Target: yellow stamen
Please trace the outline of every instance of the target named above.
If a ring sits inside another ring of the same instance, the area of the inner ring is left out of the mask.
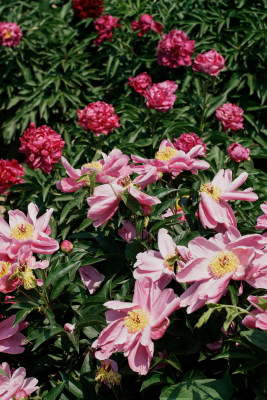
[[[20,223],[18,224],[11,229],[11,233],[10,237],[18,240],[23,241],[33,238],[34,234],[34,226],[29,223],[25,221],[26,222]]]
[[[159,160],[168,162],[170,159],[178,154],[178,150],[175,149],[171,147],[166,147],[160,150],[155,154],[155,158]]]
[[[182,209],[180,205],[179,207],[179,202],[181,199],[181,198],[178,198],[176,201],[176,208],[179,213],[181,211],[182,213]],[[184,197],[188,198],[191,196],[187,195],[183,195],[185,196],[182,196],[182,198]]]
[[[150,321],[150,316],[148,312],[141,309],[135,309],[133,310],[128,312],[127,316],[124,319],[124,323],[129,333],[134,333],[139,331],[143,331],[147,325]]]
[[[12,33],[10,31],[6,30],[6,32],[4,34],[4,38],[7,39],[11,38],[12,37]]]
[[[233,252],[229,251],[221,251],[216,254],[211,260],[209,264],[209,268],[212,274],[215,278],[220,278],[229,273],[232,272],[234,273],[237,269],[239,265],[239,259]]]
[[[12,263],[8,262],[1,261],[0,264],[0,278],[4,277],[8,272],[9,268],[12,265],[10,264]]]
[[[177,259],[177,255],[174,251],[174,253],[168,254],[164,259],[164,263],[165,267],[166,267],[170,270],[174,272],[175,263]]]
[[[84,167],[87,168],[94,168],[100,171],[101,171],[103,167],[101,163],[97,161],[92,161],[92,162],[84,164]]]
[[[105,383],[107,386],[114,385],[119,385],[121,380],[121,375],[117,373],[112,369],[112,365],[110,361],[109,363],[102,361],[101,366],[97,368],[95,380],[98,381]]]
[[[201,186],[200,191],[201,192],[207,193],[209,195],[217,202],[219,202],[222,190],[219,186],[217,186],[213,185],[211,182]]]
[[[23,285],[26,290],[28,290],[36,287],[37,284],[36,279],[31,269],[27,267],[25,271],[22,273]]]
[[[129,187],[131,184],[131,180],[129,176],[127,176],[118,180],[118,184],[119,184],[125,188]]]

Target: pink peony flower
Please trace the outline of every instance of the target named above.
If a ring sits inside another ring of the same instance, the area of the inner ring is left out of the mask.
[[[265,201],[264,204],[261,204],[261,210],[262,210],[264,214],[260,216],[257,220],[257,226],[256,224],[255,229],[259,230],[260,229],[267,229],[267,201]]]
[[[67,254],[71,253],[71,252],[73,249],[73,245],[70,241],[66,240],[65,240],[61,243],[60,248],[62,252]]]
[[[130,368],[141,375],[147,375],[154,351],[154,346],[152,339],[156,340],[161,338],[164,334],[170,322],[168,317],[171,313],[179,308],[180,300],[175,295],[172,289],[166,289],[162,291],[154,284],[150,278],[145,277],[136,281],[135,285],[133,302],[108,301],[104,305],[111,310],[106,312],[106,317],[108,325],[100,334],[98,338],[92,345],[93,348],[100,348],[95,354],[96,358],[102,360],[109,358],[114,352],[123,351],[125,357],[127,357]]]
[[[97,368],[95,378],[96,381],[100,383],[100,385],[103,383],[108,387],[111,389],[115,384],[120,386],[121,376],[118,372],[118,366],[117,364],[114,360],[108,359],[101,361],[101,365]]]
[[[116,28],[122,26],[118,22],[120,18],[116,18],[111,15],[102,15],[101,17],[95,20],[94,24],[95,28],[98,32],[97,37],[94,41],[94,43],[98,46],[105,40],[110,41],[112,36],[112,30]]]
[[[159,33],[161,33],[163,29],[163,25],[157,22],[153,21],[153,17],[152,16],[148,14],[143,14],[145,15],[140,16],[138,20],[139,21],[133,21],[131,22],[131,26],[134,32],[135,31],[139,30],[141,31],[137,34],[141,37],[145,35],[149,29],[151,29],[156,32]]]
[[[20,331],[28,327],[28,322],[21,322],[13,327],[12,326],[15,319],[15,315],[0,321],[0,352],[4,353],[13,354],[19,354],[24,352],[24,346],[27,344],[23,342],[26,338]]]
[[[200,144],[203,148],[203,152],[202,156],[205,156],[206,150],[206,144],[202,141],[200,137],[193,132],[189,132],[191,133],[184,133],[178,138],[173,140],[173,145],[177,150],[181,150],[187,153],[194,147]]]
[[[194,61],[192,68],[195,71],[200,72],[213,76],[217,76],[221,70],[226,68],[225,63],[225,59],[218,53],[214,50],[209,51],[202,54],[198,54],[195,60]]]
[[[215,117],[222,123],[222,128],[225,133],[229,128],[234,134],[237,130],[241,129],[244,129],[243,123],[244,117],[243,119],[243,114],[244,112],[242,108],[234,104],[230,103],[226,103],[216,109]]]
[[[0,265],[0,292],[5,293],[9,293],[13,291],[17,288],[19,281],[17,277],[13,278],[12,276],[14,273],[15,266],[14,268],[13,262],[8,256],[4,255],[0,255],[0,260],[1,258]]]
[[[145,276],[150,277],[152,281],[157,283],[160,288],[165,288],[176,275],[179,269],[183,267],[190,258],[190,253],[186,247],[182,246],[177,246],[169,235],[167,229],[161,228],[158,233],[158,245],[159,251],[149,250],[143,253],[137,254],[137,260],[134,266],[135,269],[133,274],[135,279],[138,279]]]
[[[226,201],[230,200],[256,201],[259,197],[254,193],[252,188],[245,189],[244,191],[236,191],[236,189],[244,183],[248,177],[248,173],[244,172],[232,182],[232,171],[228,169],[225,170],[221,169],[215,176],[212,181],[201,186],[200,191],[201,200],[199,204],[199,217],[203,226],[206,228],[210,228],[217,231],[223,232],[232,226],[236,226],[236,220],[232,209]]]
[[[182,66],[189,66],[192,64],[191,57],[194,51],[195,41],[193,40],[189,40],[189,38],[182,30],[178,30],[172,29],[169,33],[162,35],[162,40],[158,44],[158,49],[157,60],[160,65],[167,66],[171,68],[176,68]]]
[[[122,228],[118,230],[118,233],[120,237],[128,243],[132,242],[137,236],[136,235],[136,229],[133,224],[129,221],[122,220],[121,222],[122,224]],[[148,234],[146,230],[144,229],[143,229],[140,235],[141,239],[144,239],[148,237]],[[149,237],[148,240],[149,242]]]
[[[254,234],[241,236],[239,232],[235,227],[231,226],[228,231],[224,234],[219,233],[207,240],[202,237],[198,237],[189,242],[188,247],[191,254],[191,260],[177,273],[177,281],[182,282],[194,282],[181,296],[181,307],[188,307],[186,312],[190,313],[200,308],[207,303],[217,303],[225,291],[231,279],[240,281],[245,280],[250,283],[248,279],[251,274],[251,270],[254,270],[253,260],[257,254],[257,250],[263,249],[266,244],[261,235]]]
[[[237,143],[233,143],[233,144],[229,146],[227,150],[228,154],[232,160],[239,163],[239,162],[249,160],[250,150],[249,148],[245,148],[241,145]]]
[[[54,239],[49,237],[51,230],[49,226],[49,222],[53,209],[46,210],[46,213],[37,219],[38,207],[33,203],[28,204],[28,212],[27,216],[22,212],[18,210],[10,211],[8,212],[9,216],[9,224],[2,218],[0,218],[0,254],[7,254],[10,258],[14,258],[18,253],[22,246],[28,246],[31,251],[42,254],[51,254],[60,248],[59,247],[58,242]]]
[[[114,114],[114,108],[113,106],[102,101],[96,101],[98,102],[91,103],[82,110],[77,110],[78,120],[78,124],[85,130],[92,130],[95,135],[98,136],[103,132],[106,136],[110,132],[112,132],[115,128],[120,127],[119,120],[119,116],[116,114]]]
[[[25,378],[26,372],[25,368],[21,367],[14,371],[10,370],[9,363],[3,362],[0,367],[4,372],[5,376],[0,374],[0,396],[1,400],[17,400],[26,398],[39,388],[37,385],[38,381],[36,378]]]
[[[26,154],[26,158],[25,162],[30,168],[34,170],[40,168],[42,172],[50,173],[55,164],[57,164],[62,154],[62,148],[64,147],[65,143],[59,134],[51,128],[45,125],[35,128],[35,124],[31,123],[28,129],[24,133],[23,137],[20,138],[21,144],[19,151]]]
[[[264,300],[266,301],[267,297],[266,295],[258,298],[257,296],[249,296],[248,299],[251,304],[255,307],[256,307],[252,312],[254,315],[247,315],[242,321],[243,325],[244,325],[249,328],[253,329],[258,328],[263,330],[267,330],[267,310],[263,308],[259,305],[259,299]]]
[[[64,330],[69,333],[73,333],[75,329],[76,324],[73,324],[68,323],[64,324]]]
[[[17,160],[13,159],[10,161],[11,160],[0,159],[0,194],[7,193],[6,190],[10,187],[16,184],[23,183],[25,183],[24,182],[22,178],[25,174],[25,170],[23,166],[19,164]]]
[[[19,26],[15,23],[3,21],[4,22],[0,22],[0,44],[9,47],[15,47],[19,45],[22,36],[22,32]]]
[[[153,84],[150,88],[146,89],[143,93],[143,95],[147,102],[146,103],[147,107],[153,109],[158,110],[163,112],[167,112],[171,108],[173,108],[173,105],[176,99],[176,95],[173,93],[178,89],[178,85],[173,81],[168,80],[163,82]]]
[[[145,90],[145,89],[149,88],[152,84],[152,77],[145,72],[144,72],[134,77],[129,77],[129,80],[128,85],[134,88],[134,90],[141,94],[143,94]]]
[[[105,277],[104,275],[100,273],[93,267],[89,265],[79,268],[79,272],[81,279],[83,283],[86,287],[91,295],[93,295],[100,286],[103,281],[104,281]]]
[[[102,13],[104,9],[104,0],[74,0],[72,6],[74,13],[74,17],[78,19],[94,18],[99,17]]]

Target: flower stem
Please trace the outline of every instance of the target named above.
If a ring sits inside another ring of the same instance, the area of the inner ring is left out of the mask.
[[[204,118],[206,110],[207,102],[207,97],[209,82],[209,76],[205,81],[204,87],[203,98],[203,105],[201,117],[200,122],[200,131],[203,132],[204,130],[204,125],[205,123]]]

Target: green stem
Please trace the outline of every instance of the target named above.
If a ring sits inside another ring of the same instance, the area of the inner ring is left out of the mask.
[[[204,130],[204,119],[207,103],[207,95],[209,83],[209,79],[208,77],[205,81],[204,87],[203,98],[203,105],[201,117],[200,122],[200,131],[203,132]]]
[[[17,288],[20,293],[24,295],[27,299],[35,303],[35,300],[32,298],[27,294],[19,287]]]
[[[51,307],[48,301],[44,295],[38,290],[36,289],[38,288],[34,288],[35,290],[38,294],[43,300],[47,308],[51,310]]]
[[[93,162],[98,160],[100,158],[102,151],[103,136],[101,135],[100,134],[99,139],[97,146],[96,152],[94,156],[92,162],[93,160]]]
[[[116,400],[120,400],[116,391],[114,387],[115,386],[111,386],[113,393],[116,399]]]

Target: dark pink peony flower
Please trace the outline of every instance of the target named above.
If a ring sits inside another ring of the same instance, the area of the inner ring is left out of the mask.
[[[229,146],[227,150],[228,154],[233,161],[240,163],[241,161],[245,161],[249,159],[250,151],[250,149],[249,148],[245,148],[241,145],[237,143],[233,143],[233,144]]]
[[[226,68],[225,63],[225,59],[218,53],[214,50],[209,51],[202,54],[198,54],[196,58],[192,67],[193,70],[199,72],[213,76],[217,76],[221,70]]]
[[[173,108],[173,105],[176,99],[176,95],[173,93],[178,89],[178,85],[173,81],[168,80],[163,82],[153,84],[150,88],[145,90],[143,94],[147,102],[146,104],[148,108],[155,109],[163,112],[167,112],[171,108]]]
[[[71,253],[72,249],[73,249],[73,245],[70,241],[66,240],[65,240],[61,243],[60,248],[63,253]]]
[[[141,31],[137,34],[141,37],[145,35],[149,29],[151,29],[158,33],[161,33],[163,29],[163,25],[157,22],[153,21],[153,17],[152,16],[148,14],[144,14],[137,20],[139,21],[132,21],[131,26],[134,32],[135,31],[139,30]]]
[[[74,0],[72,6],[74,13],[74,17],[78,19],[95,18],[100,16],[103,12],[104,8],[103,3],[104,5],[104,0]]]
[[[152,85],[152,77],[145,72],[144,72],[134,77],[129,77],[129,80],[128,85],[134,88],[134,90],[141,94],[143,94],[145,90],[146,89]]]
[[[9,47],[15,47],[19,45],[22,36],[22,32],[19,26],[15,23],[9,22],[11,23],[9,23],[5,21],[4,22],[0,22],[0,44]]]
[[[97,37],[94,41],[94,43],[98,46],[105,40],[106,40],[110,41],[112,36],[112,30],[116,28],[122,26],[118,22],[120,18],[116,18],[111,15],[104,15],[99,18],[95,20],[94,24],[95,28],[98,32]]]
[[[116,127],[120,127],[119,120],[119,116],[116,114],[114,114],[114,108],[113,106],[102,101],[96,101],[98,102],[91,103],[82,110],[77,110],[78,120],[78,124],[85,130],[92,130],[95,135],[98,136],[103,132],[106,136],[110,132],[112,132]]]
[[[62,154],[62,149],[65,144],[61,137],[58,133],[48,126],[44,125],[36,128],[34,123],[31,123],[28,129],[25,130],[24,135],[20,139],[21,143],[21,147],[19,149],[20,152],[25,153],[26,157],[25,163],[33,170],[40,168],[42,172],[50,173],[55,164],[57,164]]]
[[[237,130],[241,129],[244,129],[243,122],[244,118],[243,117],[243,113],[244,113],[243,109],[236,105],[231,103],[226,103],[219,107],[217,109],[215,115],[217,119],[217,120],[221,121],[222,124],[222,128],[224,132],[228,130],[229,128],[234,134]]]
[[[23,179],[21,177],[25,175],[25,170],[23,166],[19,164],[17,160],[13,159],[10,161],[11,160],[0,159],[0,194],[1,194],[5,193],[8,188],[16,184],[20,183],[24,183]]]
[[[171,68],[176,68],[184,65],[189,66],[192,64],[191,57],[194,51],[195,40],[189,40],[189,37],[181,30],[177,30],[173,29],[168,33],[161,36],[163,40],[158,43],[158,49],[157,60],[160,65],[167,66]]]
[[[174,147],[178,150],[181,150],[187,153],[194,147],[197,145],[202,145],[203,149],[203,157],[206,152],[206,144],[202,141],[200,137],[193,132],[188,132],[190,133],[183,133],[178,139],[174,139],[173,143]]]

